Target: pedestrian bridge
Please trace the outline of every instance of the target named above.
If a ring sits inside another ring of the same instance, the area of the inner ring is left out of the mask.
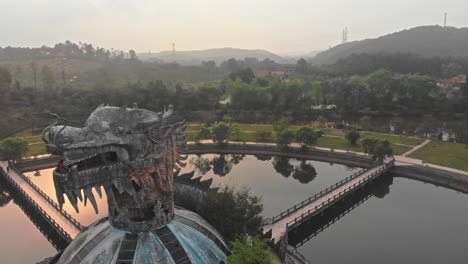
[[[273,218],[266,219],[263,226],[263,233],[269,236],[271,235],[272,240],[276,243],[282,238],[287,237],[288,232],[299,226],[313,216],[318,214],[363,186],[369,182],[385,173],[394,166],[395,161],[393,158],[385,160],[383,164],[377,166],[370,169],[363,169],[324,190],[297,204]]]
[[[75,219],[64,210],[38,187],[26,176],[21,173],[15,166],[6,161],[0,161],[0,174],[15,190],[23,198],[46,220],[50,226],[60,233],[63,239],[70,241],[85,228]]]

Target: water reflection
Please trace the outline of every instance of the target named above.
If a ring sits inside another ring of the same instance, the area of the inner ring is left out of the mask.
[[[0,184],[0,207],[4,207],[13,199],[2,184]]]
[[[236,155],[232,154],[230,155],[220,154],[222,155],[217,155],[210,159],[203,156],[199,156],[192,158],[189,162],[199,174],[206,175],[211,169],[215,175],[223,177],[229,174],[234,166],[240,163],[246,155]],[[291,176],[303,184],[308,184],[316,178],[317,172],[314,166],[306,160],[300,160],[299,165],[291,165],[291,158],[281,157],[274,157],[272,163],[272,164],[276,172],[287,178]],[[260,161],[269,161],[273,158],[270,156],[257,156],[255,157]]]
[[[290,159],[289,158],[281,157],[275,157],[273,160],[273,166],[277,173],[287,178],[291,175],[294,170],[294,166],[290,163]]]
[[[246,155],[238,155],[234,154],[230,155],[226,155],[222,154],[211,159],[205,158],[202,156],[198,156],[193,158],[189,160],[189,163],[194,166],[197,171],[202,175],[204,175],[212,169],[214,174],[223,177],[230,173],[233,166],[239,164]]]
[[[379,198],[384,198],[390,191],[390,187],[393,182],[393,177],[389,175],[383,175],[381,177],[366,185],[361,189],[357,189],[354,193],[346,197],[345,199],[338,202],[333,206],[327,209],[322,213],[311,218],[293,230],[288,235],[288,242],[295,247],[299,247],[332,225],[373,196]]]

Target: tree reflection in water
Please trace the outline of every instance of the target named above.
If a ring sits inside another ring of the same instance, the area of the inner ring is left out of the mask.
[[[297,180],[301,183],[305,184],[309,183],[316,178],[317,174],[315,167],[311,164],[310,164],[305,160],[301,160],[300,164],[295,166],[291,164],[289,158],[281,157],[275,157],[273,161],[273,166],[276,172],[287,178],[292,174],[293,178]]]
[[[191,158],[189,162],[199,174],[203,176],[212,170],[214,174],[222,177],[225,176],[231,172],[233,166],[239,164],[245,156],[236,154],[228,155],[222,154],[213,157],[211,160],[202,156]],[[317,174],[315,167],[306,160],[301,160],[297,166],[290,163],[290,158],[282,157],[274,157],[272,163],[276,172],[287,178],[292,175],[294,179],[298,180],[301,184],[307,184],[316,178]],[[255,156],[260,160],[264,159],[267,160],[271,159],[271,156]]]
[[[211,170],[211,161],[208,159],[201,156],[198,156],[191,159],[190,159],[189,163],[194,166],[194,167],[201,175],[205,175],[207,173]]]
[[[290,160],[289,158],[281,157],[275,157],[273,161],[273,165],[276,172],[287,178],[291,175],[294,170],[294,167],[291,163],[290,165]]]
[[[272,159],[272,156],[264,155],[255,155],[256,158],[261,161],[268,161]]]
[[[198,156],[194,158],[192,158],[189,162],[201,175],[205,175],[207,173],[212,169],[214,174],[223,177],[230,173],[233,166],[239,164],[243,159],[245,155],[227,155],[221,154],[223,155],[216,156],[211,160],[207,158],[203,158],[202,156]]]
[[[293,178],[297,180],[301,183],[306,184],[310,182],[316,178],[317,174],[316,170],[314,166],[306,162],[306,160],[302,160],[300,164],[299,165],[294,167]]]

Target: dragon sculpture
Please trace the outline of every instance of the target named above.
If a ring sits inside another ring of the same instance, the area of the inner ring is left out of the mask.
[[[42,137],[47,144],[49,152],[59,155],[63,159],[53,173],[55,187],[59,204],[64,205],[64,194],[78,212],[78,200],[91,203],[97,213],[97,203],[92,191],[93,187],[100,196],[102,186],[106,192],[109,208],[109,218],[111,225],[121,230],[135,233],[152,230],[168,223],[174,218],[174,193],[173,175],[185,165],[182,161],[187,158],[179,154],[185,146],[186,138],[184,132],[186,124],[182,121],[178,121],[174,114],[173,106],[169,106],[167,110],[157,113],[134,106],[134,108],[106,106],[101,105],[91,113],[83,128],[79,128],[67,126],[66,120],[61,119],[64,124],[59,124],[59,120],[43,130]]]

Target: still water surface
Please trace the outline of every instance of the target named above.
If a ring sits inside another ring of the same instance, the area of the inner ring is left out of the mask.
[[[371,197],[321,233],[307,241],[310,230],[304,228],[299,239],[304,241],[303,245],[298,246],[298,250],[312,262],[319,263],[467,263],[468,247],[468,195],[460,194],[454,191],[402,178],[394,178],[390,174],[381,186],[372,186],[369,191]],[[275,215],[353,173],[357,168],[314,161],[303,161],[274,158],[249,156],[234,156],[204,155],[200,157],[190,155],[188,165],[181,173],[195,171],[195,175],[206,179],[213,178],[214,185],[225,186],[250,186],[253,193],[262,197],[264,208],[263,217],[270,217]],[[55,250],[14,202],[11,201],[0,207],[0,247],[1,263],[33,263],[55,254]],[[63,207],[84,225],[88,224],[107,215],[106,197],[103,191],[103,198],[98,200],[99,214],[95,213],[91,205],[80,205],[79,215],[67,202]],[[50,169],[41,171],[39,176],[33,172],[26,174],[52,198],[56,200]]]

